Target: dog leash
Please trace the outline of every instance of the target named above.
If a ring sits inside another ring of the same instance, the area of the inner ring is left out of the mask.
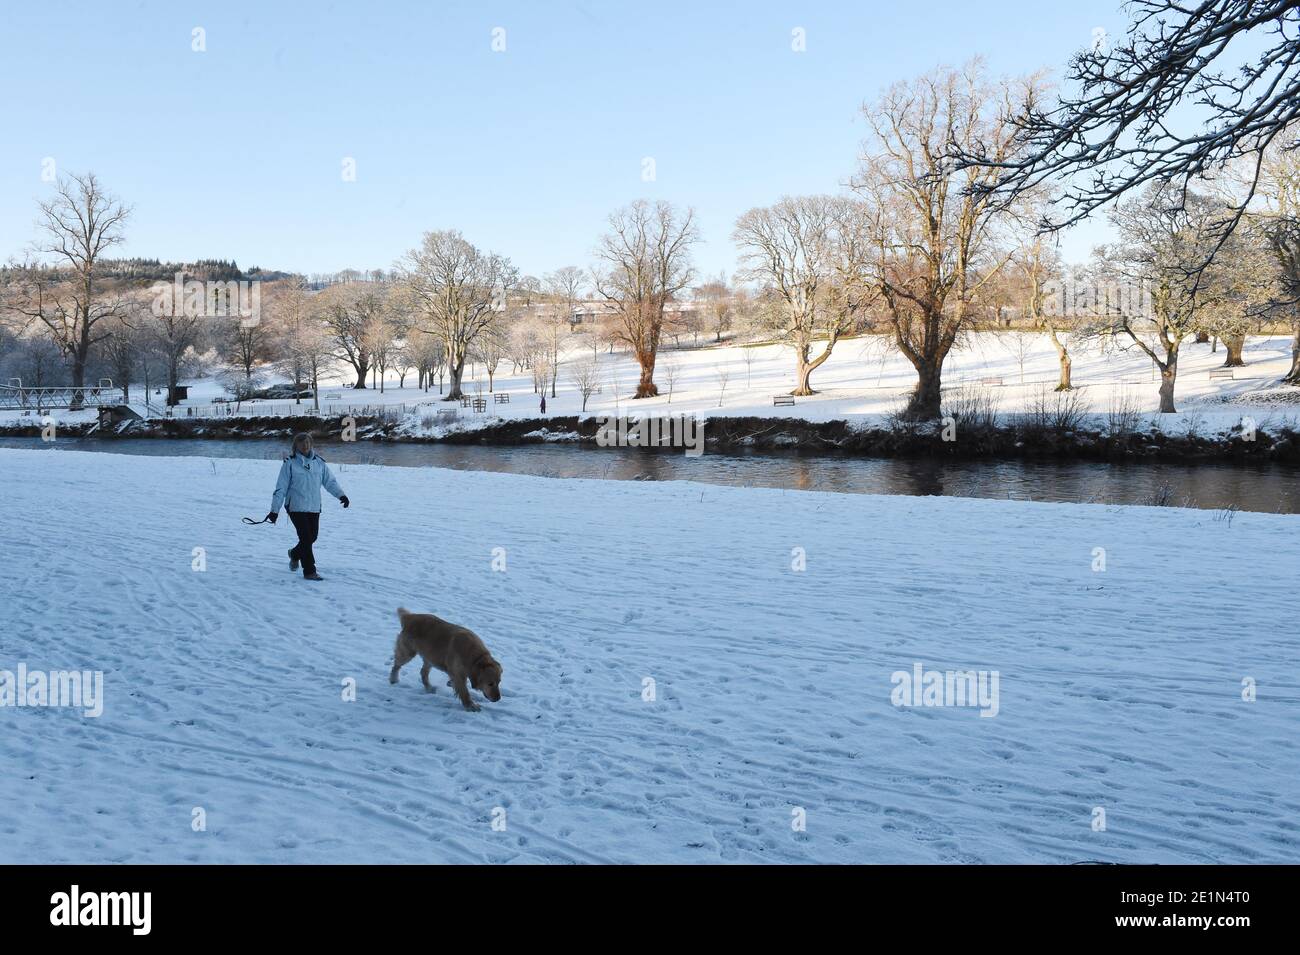
[[[268,522],[270,518],[265,518],[259,521],[255,521],[248,517],[241,518],[243,523],[254,526]]]

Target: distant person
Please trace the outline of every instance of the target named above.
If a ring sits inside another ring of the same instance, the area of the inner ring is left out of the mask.
[[[288,551],[291,570],[297,570],[300,562],[305,580],[319,581],[323,579],[317,572],[312,546],[318,537],[322,486],[346,508],[351,504],[323,459],[315,453],[311,436],[306,433],[299,433],[293,438],[291,455],[285,458],[280,471],[267,520],[275,524],[281,505],[285,507],[298,535],[298,544]]]
[[[541,397],[540,404],[540,413],[545,415],[546,411],[546,398],[544,392]]]

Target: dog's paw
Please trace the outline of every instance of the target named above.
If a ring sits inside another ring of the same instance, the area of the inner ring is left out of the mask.
[[[472,702],[468,704],[465,704],[464,708],[468,711],[473,712],[477,712],[481,710],[481,705]]]
[[[425,692],[432,694],[436,693],[436,689],[431,685],[427,684],[424,686]]]

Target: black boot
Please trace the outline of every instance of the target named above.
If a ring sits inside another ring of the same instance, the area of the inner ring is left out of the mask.
[[[314,581],[322,581],[324,578],[318,574],[315,570],[309,571],[304,571],[303,576],[305,580]]]
[[[299,566],[299,562],[294,553],[294,549],[290,548],[288,552],[290,563],[290,571],[296,571]]]

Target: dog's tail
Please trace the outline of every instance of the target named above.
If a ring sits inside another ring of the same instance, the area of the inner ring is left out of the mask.
[[[410,615],[410,611],[403,607],[399,607],[396,611],[399,621],[404,621],[406,616]]]

